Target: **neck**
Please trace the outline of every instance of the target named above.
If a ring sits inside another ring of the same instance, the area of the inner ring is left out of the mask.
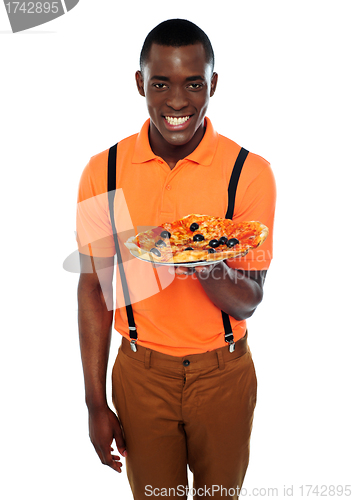
[[[151,148],[154,154],[160,157],[168,164],[171,169],[173,169],[178,161],[184,158],[193,152],[197,147],[203,138],[206,128],[203,124],[199,127],[190,141],[183,145],[173,145],[167,142],[163,137],[155,126],[151,120],[149,130],[149,140]]]

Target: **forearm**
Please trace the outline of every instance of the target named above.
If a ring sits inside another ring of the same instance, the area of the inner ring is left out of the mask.
[[[78,318],[80,345],[82,362],[84,375],[86,403],[89,409],[107,405],[106,394],[106,377],[111,337],[111,329],[113,317],[113,310],[108,310],[100,287],[91,288],[81,283],[81,280],[78,287]]]
[[[238,320],[244,320],[251,316],[262,299],[263,295],[263,290],[262,288],[264,277],[259,274],[257,281],[246,275],[244,272],[235,270],[229,267],[222,261],[214,267],[210,272],[206,271],[197,274],[198,279],[209,298],[217,307]]]

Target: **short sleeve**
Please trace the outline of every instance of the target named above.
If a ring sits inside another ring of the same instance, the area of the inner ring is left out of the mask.
[[[233,268],[245,270],[267,270],[273,257],[273,233],[275,209],[276,197],[276,188],[274,176],[269,163],[257,155],[249,154],[249,164],[245,163],[239,180],[233,221],[236,223],[244,221],[259,221],[268,227],[269,233],[264,243],[256,249],[250,250],[246,257],[230,259],[227,260],[227,265]]]
[[[76,220],[77,244],[80,253],[97,257],[112,257],[115,253],[115,248],[113,234],[109,214],[109,209],[107,191],[106,155],[101,154],[96,157],[92,157],[82,173],[79,185],[78,194]]]

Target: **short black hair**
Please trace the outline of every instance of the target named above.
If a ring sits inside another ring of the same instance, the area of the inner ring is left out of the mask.
[[[153,43],[164,46],[169,46],[178,47],[200,43],[203,45],[205,51],[207,62],[210,62],[213,72],[214,64],[214,52],[210,40],[204,31],[195,24],[187,20],[181,19],[171,19],[163,22],[150,31],[145,40],[140,55],[140,69],[142,72],[144,66],[148,59],[150,53],[151,47]]]

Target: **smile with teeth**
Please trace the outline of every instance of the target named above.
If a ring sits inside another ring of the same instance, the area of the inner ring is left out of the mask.
[[[177,117],[175,117],[165,116],[166,121],[171,125],[179,125],[183,124],[188,120],[189,120],[191,116]]]

